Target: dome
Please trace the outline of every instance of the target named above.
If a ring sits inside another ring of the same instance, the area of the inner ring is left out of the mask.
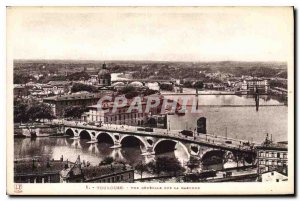
[[[111,74],[110,76],[110,72],[107,68],[105,62],[102,66],[101,70],[98,72],[98,78],[105,78],[103,79],[107,78],[110,78]]]
[[[133,82],[128,85],[132,86],[137,87],[141,87],[144,85],[140,82],[136,81]]]
[[[103,76],[110,75],[110,74],[109,70],[105,69],[101,69],[98,74],[98,76]]]

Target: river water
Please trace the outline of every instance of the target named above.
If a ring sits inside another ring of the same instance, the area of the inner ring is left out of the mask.
[[[172,115],[168,116],[171,129],[181,130],[187,128],[193,130],[199,117],[204,116],[207,118],[207,129],[208,133],[225,136],[226,128],[228,137],[236,137],[240,139],[246,139],[261,142],[265,137],[266,133],[272,134],[274,141],[287,141],[287,106],[271,106],[269,107],[260,107],[258,112],[254,107],[199,107],[201,113],[188,113],[183,116]],[[78,155],[84,160],[88,161],[95,165],[99,163],[106,156],[111,156],[118,160],[122,160],[132,165],[141,162],[149,162],[155,156],[142,156],[141,151],[139,147],[127,147],[115,149],[110,149],[111,145],[103,143],[90,144],[84,139],[77,140],[66,138],[53,138],[45,137],[32,140],[28,138],[24,139],[15,139],[14,146],[14,153],[15,158],[32,158],[33,156],[44,157],[48,157],[58,159],[63,155],[65,159],[75,161]],[[188,156],[182,147],[178,146],[174,152],[166,153],[165,155],[178,158],[181,163],[188,161]]]
[[[186,129],[195,130],[197,119],[203,116],[207,118],[207,133],[225,136],[227,128],[227,136],[235,138],[244,139],[251,141],[261,142],[265,139],[266,133],[272,134],[274,141],[287,141],[287,132],[288,110],[287,106],[276,106],[260,107],[258,112],[254,107],[235,107],[238,105],[255,105],[254,97],[249,96],[223,95],[203,95],[199,97],[199,113],[188,113],[183,116],[169,115],[168,120],[171,129],[177,130]],[[44,137],[46,138],[28,139],[15,139],[14,144],[14,157],[17,159],[24,158],[41,157],[59,159],[62,154],[64,158],[74,162],[78,156],[83,160],[88,161],[92,164],[96,165],[107,156],[111,156],[118,160],[126,161],[128,164],[134,165],[140,162],[148,162],[156,156],[142,156],[141,151],[139,147],[128,147],[112,149],[110,144],[101,143],[89,144],[86,139],[54,138]],[[182,147],[178,145],[174,152],[166,153],[164,155],[177,158],[183,164],[188,160],[188,156]],[[275,100],[265,96],[261,96],[260,105],[270,105],[283,104]],[[227,105],[225,108],[221,105]]]

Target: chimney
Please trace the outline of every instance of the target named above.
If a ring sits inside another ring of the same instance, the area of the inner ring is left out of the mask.
[[[60,161],[63,162],[63,155],[61,155]]]

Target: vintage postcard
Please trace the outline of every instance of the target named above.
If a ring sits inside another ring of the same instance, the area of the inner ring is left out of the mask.
[[[294,194],[294,28],[294,7],[7,7],[7,194],[12,195],[240,195]]]

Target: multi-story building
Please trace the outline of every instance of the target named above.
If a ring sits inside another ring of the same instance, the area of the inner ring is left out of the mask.
[[[257,151],[258,163],[258,172],[259,176],[267,172],[271,172],[275,171],[282,174],[287,175],[288,173],[288,149],[286,144],[280,143],[274,144],[270,139],[269,141],[268,136],[266,140],[261,146],[256,147]]]
[[[102,93],[80,93],[64,95],[60,95],[44,98],[43,101],[44,102],[48,104],[52,107],[53,113],[55,116],[59,117],[63,116],[65,108],[69,106],[80,106],[85,107],[93,105],[97,103],[104,94],[108,95],[109,92],[105,93],[105,92]]]
[[[141,102],[141,112],[137,109],[130,110],[132,100],[128,100],[126,105],[125,105],[121,107],[115,107],[115,110],[114,107],[114,102],[106,102],[101,105],[93,105],[88,107],[88,112],[84,113],[82,116],[82,120],[88,122],[101,122],[106,124],[133,125],[137,126],[145,124],[147,120],[150,115],[154,115],[159,113],[161,108],[160,105],[155,108],[151,108],[148,113],[146,110],[147,98],[144,98]]]
[[[269,89],[269,84],[267,79],[255,78],[251,78],[253,79],[244,79],[242,85],[242,90],[247,90],[251,92],[256,91],[256,89],[261,92],[263,92],[267,93]]]
[[[43,161],[45,160],[31,159],[33,160],[21,161],[15,161],[14,164],[14,182],[17,183],[59,183],[60,181],[60,176],[59,174],[62,169],[67,165],[72,165],[70,162],[61,160],[49,160]]]
[[[86,165],[82,163],[81,162],[79,166],[77,163],[71,167],[67,167],[60,172],[60,182],[63,183],[76,183],[80,182],[89,183],[120,183],[124,182],[129,183],[133,183],[134,181],[134,169],[130,166],[125,164],[117,163],[111,163],[113,164],[94,166]]]
[[[129,183],[133,183],[134,181],[134,170],[131,166],[123,164],[117,163],[113,163],[109,165],[90,166],[88,167],[83,167],[82,170],[84,177],[84,182],[95,183],[125,183],[123,182]]]

